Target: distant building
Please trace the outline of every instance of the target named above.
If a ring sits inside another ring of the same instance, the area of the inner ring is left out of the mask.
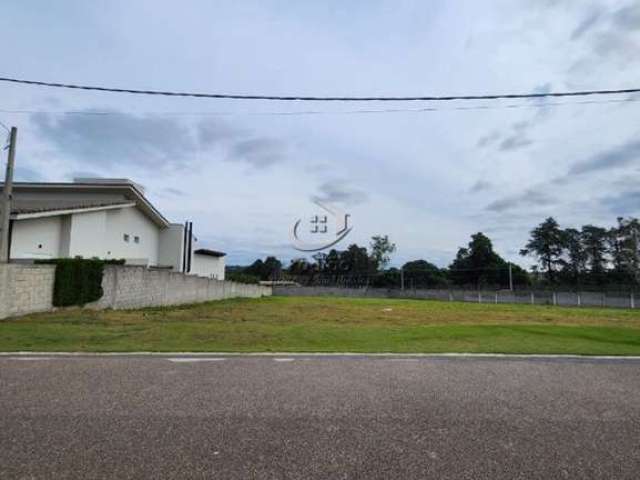
[[[224,280],[224,253],[212,250],[193,248],[194,239],[190,222],[185,225],[171,223],[145,198],[144,189],[139,185],[127,179],[79,178],[70,183],[14,183],[11,214],[9,258],[13,261],[73,257],[112,259],[125,259],[127,264],[161,268]]]

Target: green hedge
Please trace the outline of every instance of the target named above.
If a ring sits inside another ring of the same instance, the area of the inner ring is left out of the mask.
[[[250,284],[258,284],[261,279],[257,276],[253,275],[239,272],[225,272],[225,280],[231,281],[239,283]]]
[[[53,306],[63,306],[82,305],[99,300],[103,294],[102,283],[104,264],[124,264],[124,260],[107,260],[75,258],[71,259],[62,259],[42,260],[35,262],[41,264],[56,264],[53,300]]]

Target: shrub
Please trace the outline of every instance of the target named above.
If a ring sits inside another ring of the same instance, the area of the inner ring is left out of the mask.
[[[258,284],[260,280],[260,277],[250,274],[238,272],[226,272],[225,279],[231,281],[240,283],[251,284]]]
[[[73,258],[65,258],[63,259],[43,260],[35,261],[40,264],[56,264],[53,300],[53,306],[61,306],[82,305],[99,300],[103,294],[102,283],[104,264],[124,264],[124,260],[108,260]]]

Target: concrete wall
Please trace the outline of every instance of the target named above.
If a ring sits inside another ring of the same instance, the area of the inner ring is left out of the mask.
[[[208,255],[194,253],[192,256],[191,274],[210,278],[214,278],[218,280],[224,280],[225,274],[225,257],[215,257]]]
[[[102,284],[104,291],[103,297],[86,308],[101,309],[109,308],[118,309],[176,305],[239,297],[254,298],[272,295],[271,287],[216,280],[162,270],[152,270],[138,266],[106,266]],[[53,310],[52,300],[55,275],[55,265],[0,264],[0,319],[32,313]]]
[[[52,309],[52,303],[55,267],[50,265],[0,264],[0,319],[8,317],[37,312],[48,311]]]
[[[640,296],[629,293],[577,292],[525,291],[482,291],[460,290],[408,290],[373,288],[356,288],[322,287],[318,286],[306,287],[287,286],[280,287],[276,286],[273,290],[273,296],[325,296],[375,298],[398,298],[472,302],[476,303],[525,304],[566,306],[636,308],[640,308]]]
[[[104,294],[102,298],[90,307],[100,309],[107,308],[120,309],[175,305],[238,297],[255,298],[272,295],[272,288],[263,286],[216,280],[201,277],[162,270],[150,270],[142,267],[128,266],[106,266],[104,271],[103,284]]]

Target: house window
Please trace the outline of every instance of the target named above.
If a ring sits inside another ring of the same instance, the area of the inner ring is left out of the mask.
[[[130,237],[129,234],[124,234],[123,236],[123,240],[128,243],[130,241]]]
[[[134,243],[139,244],[140,242],[140,237],[138,236],[134,236]]]

